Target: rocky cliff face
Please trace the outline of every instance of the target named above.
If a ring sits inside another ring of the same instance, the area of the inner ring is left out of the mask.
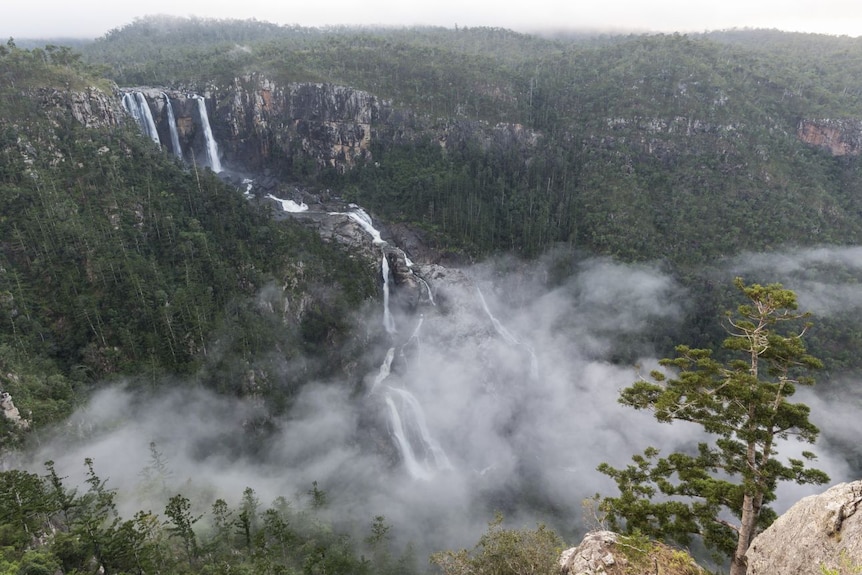
[[[775,574],[816,575],[847,573],[858,573],[862,568],[862,481],[838,484],[821,494],[803,498],[782,515],[766,530],[755,538],[747,554],[749,575],[771,575]]]
[[[316,163],[345,170],[361,159],[369,159],[373,125],[389,110],[390,105],[367,92],[328,84],[290,84],[282,86],[258,74],[237,79],[228,89],[215,92],[218,126],[216,136],[225,147],[226,161],[253,169],[260,169],[279,159],[292,159],[297,156],[313,158]]]
[[[90,87],[83,91],[72,91],[47,88],[39,90],[37,96],[39,102],[46,110],[62,114],[70,113],[79,123],[88,128],[102,128],[118,126],[126,117],[117,98],[112,94],[95,87]]]
[[[825,119],[817,120],[802,120],[799,124],[797,131],[798,138],[808,144],[826,149],[834,156],[856,156],[862,153],[862,120],[846,119],[841,120]]]
[[[539,134],[516,124],[489,125],[465,120],[438,121],[420,117],[411,111],[397,108],[390,102],[362,90],[330,84],[308,83],[279,84],[261,75],[255,74],[236,79],[228,86],[210,87],[197,93],[204,97],[213,133],[220,149],[222,164],[239,172],[256,173],[269,169],[282,173],[298,169],[334,168],[342,172],[351,168],[359,161],[373,161],[371,147],[373,142],[396,145],[422,138],[434,139],[444,149],[474,142],[484,149],[515,150],[526,157],[539,140]],[[166,96],[170,100],[184,160],[202,162],[204,145],[202,124],[194,94],[183,90],[146,87],[123,88],[122,92],[140,92],[146,98],[162,145],[171,148]]]

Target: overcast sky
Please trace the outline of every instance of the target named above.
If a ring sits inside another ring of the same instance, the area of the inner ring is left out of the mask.
[[[405,0],[331,0],[327,2],[255,0],[148,0],[141,2],[90,0],[0,0],[0,38],[79,37],[98,37],[139,17],[155,14],[220,18],[255,19],[283,24],[312,26],[356,24],[468,26],[494,26],[529,31],[545,28],[581,28],[631,31],[692,32],[739,27],[755,27],[856,36],[862,35],[862,3],[857,0],[594,0],[509,0],[505,1],[443,0],[420,2]]]

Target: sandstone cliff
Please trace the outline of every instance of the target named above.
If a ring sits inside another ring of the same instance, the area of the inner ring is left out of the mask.
[[[862,153],[862,120],[848,119],[821,119],[817,120],[803,120],[799,123],[797,134],[800,139],[808,144],[826,149],[834,156],[856,156]]]

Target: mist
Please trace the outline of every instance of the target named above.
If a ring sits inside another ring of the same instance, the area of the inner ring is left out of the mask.
[[[223,397],[201,388],[178,384],[154,397],[119,384],[101,390],[28,459],[35,470],[49,458],[70,484],[83,482],[83,458],[93,458],[96,472],[122,495],[121,512],[127,517],[139,509],[163,510],[164,496],[181,492],[193,501],[238,500],[245,487],[253,487],[264,506],[280,495],[301,502],[315,480],[326,493],[331,517],[367,526],[376,515],[383,515],[400,541],[413,543],[420,552],[472,546],[499,509],[516,528],[547,522],[573,545],[586,528],[581,502],[595,494],[616,495],[614,482],[595,470],[602,461],[620,467],[650,444],[667,453],[708,441],[697,425],[657,423],[651,415],[618,405],[618,391],[658,364],[649,346],[652,331],[679,326],[693,303],[690,294],[660,266],[625,265],[601,258],[575,262],[565,280],[552,280],[553,257],[531,264],[500,260],[459,270],[425,269],[437,302],[415,315],[393,308],[397,334],[365,360],[372,367],[361,381],[310,381],[303,386],[290,410],[275,422],[275,429],[252,454],[234,448],[251,424],[267,414],[261,399]],[[428,432],[445,453],[447,465],[427,468],[428,478],[417,478],[406,469],[396,444],[386,396],[402,389],[417,398]],[[727,283],[742,271],[757,268],[762,275],[791,275],[832,254],[846,262],[862,262],[862,249],[739,258],[723,272]],[[856,441],[862,432],[848,402],[807,390],[799,398],[812,406],[812,418],[829,437]],[[799,281],[800,302],[825,311],[862,303],[853,289],[821,278]],[[833,484],[850,478],[850,469],[839,448],[822,441],[812,449],[819,454],[818,467],[830,474]],[[154,443],[170,471],[159,494],[146,486],[145,470],[151,463],[150,443]],[[780,513],[801,496],[820,491],[821,487],[782,486],[776,508]],[[611,361],[631,341],[642,342],[634,362]],[[360,320],[370,330],[382,330],[383,309],[379,306]],[[378,381],[388,348],[394,348],[388,377]],[[812,447],[789,442],[781,453],[792,456]]]

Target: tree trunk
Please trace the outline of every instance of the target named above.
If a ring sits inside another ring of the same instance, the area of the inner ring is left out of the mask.
[[[730,575],[745,575],[747,570],[747,562],[745,556],[754,535],[757,519],[757,514],[755,511],[754,498],[751,494],[746,494],[743,501],[741,522],[739,530],[737,546],[732,558],[730,571]]]

